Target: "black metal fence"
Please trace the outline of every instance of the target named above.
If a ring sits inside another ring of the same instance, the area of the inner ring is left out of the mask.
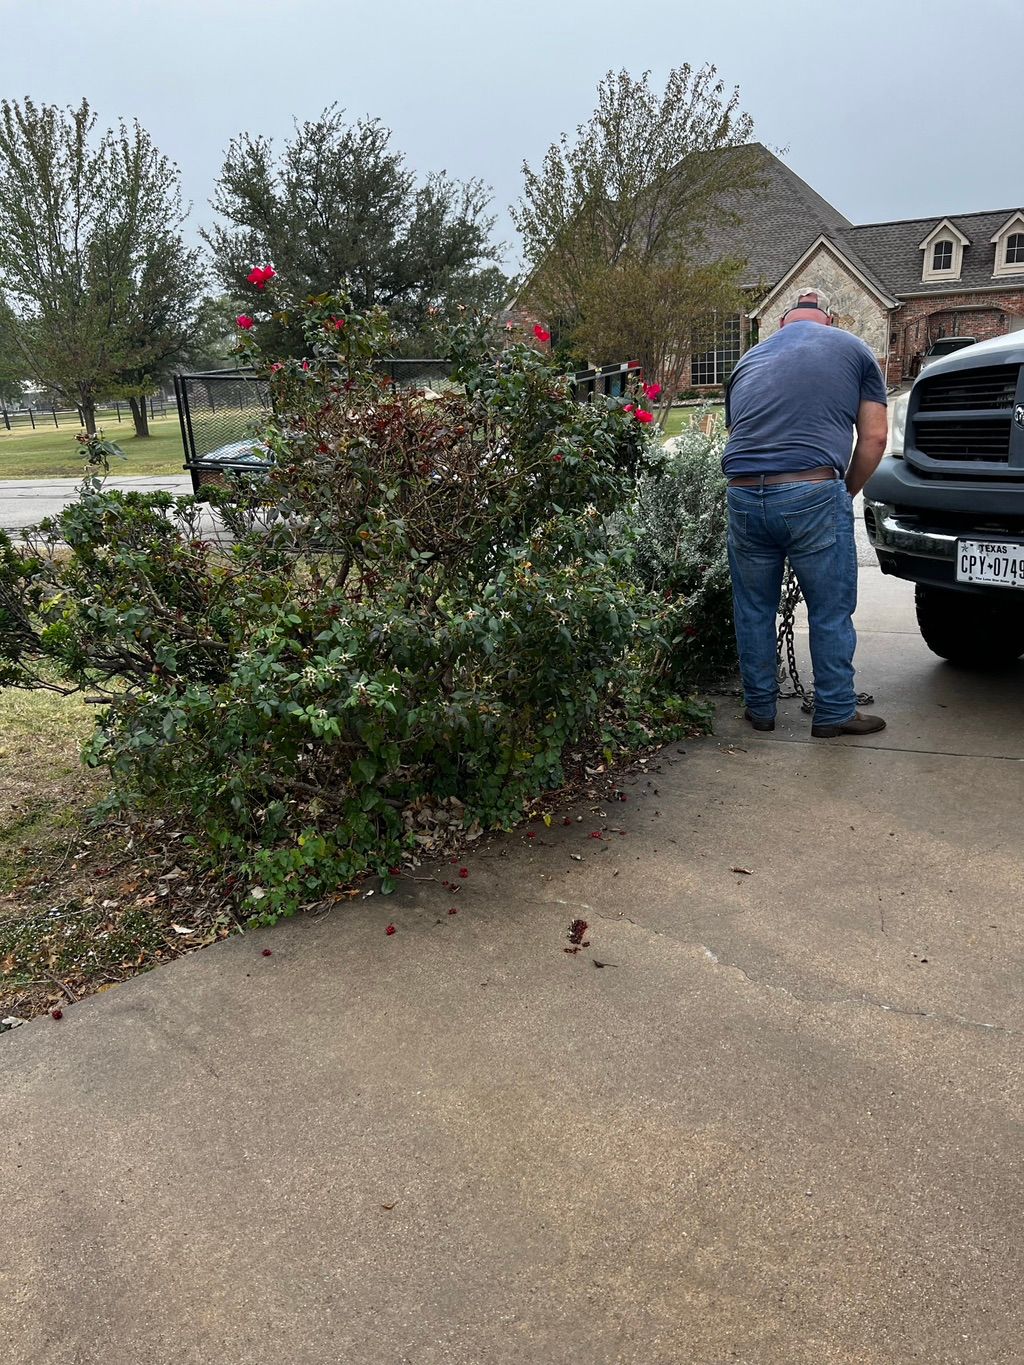
[[[260,435],[273,406],[270,382],[256,371],[240,369],[175,375],[174,388],[185,456],[184,467],[190,472],[195,494],[201,497],[204,486],[223,485],[229,473],[251,473],[263,463]],[[378,369],[402,388],[440,389],[450,382],[451,363],[434,357],[378,361]],[[577,372],[572,379],[574,398],[584,403],[597,396],[621,397],[640,367],[623,363]]]
[[[43,430],[70,426],[84,428],[84,418],[80,408],[59,409],[54,406],[38,408],[12,409],[0,404],[0,428],[10,432]],[[97,426],[115,421],[119,424],[133,421],[129,404],[116,402],[98,406],[96,410]],[[151,419],[162,418],[173,415],[174,411],[161,396],[147,399],[147,407]]]

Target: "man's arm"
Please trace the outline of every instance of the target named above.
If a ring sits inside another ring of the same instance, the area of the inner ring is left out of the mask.
[[[881,403],[865,400],[859,404],[855,426],[857,438],[852,457],[846,476],[846,486],[852,497],[860,492],[876,469],[884,453],[888,439],[887,407]]]

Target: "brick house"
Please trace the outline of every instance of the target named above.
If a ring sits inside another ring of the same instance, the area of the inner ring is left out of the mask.
[[[772,155],[765,151],[766,195],[750,192],[738,207],[743,221],[714,236],[714,254],[746,255],[748,268],[744,283],[757,301],[744,318],[727,320],[711,377],[708,356],[691,358],[693,383],[721,383],[721,371],[730,372],[739,351],[775,330],[788,300],[803,287],[817,283],[828,293],[839,325],[858,334],[873,348],[891,387],[915,376],[928,345],[943,336],[968,335],[980,340],[1024,327],[1024,208],[860,225],[851,224]],[[793,206],[806,206],[806,215],[794,231]],[[791,205],[778,202],[786,194],[792,195]]]
[[[759,187],[731,196],[728,206],[734,219],[716,228],[700,253],[706,259],[739,258],[746,262],[741,281],[752,302],[748,312],[723,319],[714,350],[690,357],[691,386],[712,391],[724,383],[742,352],[775,330],[788,300],[804,286],[815,283],[827,291],[839,325],[860,335],[874,350],[891,387],[915,376],[926,348],[940,336],[967,335],[982,339],[1024,327],[1024,208],[860,225],[853,224],[767,149],[760,147],[763,158]],[[514,313],[516,322],[523,326],[536,320],[521,295]]]

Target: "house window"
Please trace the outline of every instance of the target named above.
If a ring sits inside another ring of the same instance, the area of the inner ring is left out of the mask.
[[[1018,232],[1009,235],[1006,242],[1006,252],[1005,261],[1006,265],[1019,264],[1024,264],[1024,233]]]
[[[741,337],[740,318],[737,313],[725,319],[716,330],[714,349],[693,355],[691,359],[691,385],[696,386],[708,386],[725,384],[741,356]]]
[[[953,241],[946,239],[941,239],[934,244],[933,252],[932,271],[937,272],[951,271],[953,262]]]

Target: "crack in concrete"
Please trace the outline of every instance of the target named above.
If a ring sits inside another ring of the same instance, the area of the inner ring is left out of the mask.
[[[736,972],[750,984],[784,995],[798,1003],[828,1006],[849,1006],[872,1009],[907,1017],[929,1019],[944,1024],[1013,1036],[1015,1030],[999,1024],[971,1019],[963,1016],[907,1007],[876,999],[868,995],[835,997],[811,997],[799,995],[782,986],[753,977],[737,963],[723,962],[713,950],[704,944],[695,944],[714,965]]]
[[[942,1024],[1012,1036],[1016,1036],[1017,1030],[998,1024],[940,1012],[912,1008],[877,999],[867,995],[835,997],[827,996],[817,997],[800,995],[783,986],[753,976],[738,963],[723,961],[715,951],[704,943],[678,937],[622,914],[607,914],[596,910],[585,902],[552,898],[542,904],[556,904],[567,908],[584,910],[604,921],[629,924],[654,937],[670,937],[682,946],[700,949],[706,960],[726,970],[735,972],[751,985],[782,995],[801,1005],[844,1006],[871,1009],[902,1016],[932,1020]]]

